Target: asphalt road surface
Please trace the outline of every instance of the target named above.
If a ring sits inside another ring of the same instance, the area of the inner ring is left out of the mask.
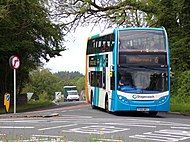
[[[190,140],[190,117],[172,113],[159,113],[157,117],[151,117],[144,113],[129,113],[123,112],[115,114],[111,114],[107,113],[100,109],[91,109],[90,105],[83,103],[76,103],[75,102],[73,106],[71,102],[69,106],[65,105],[55,108],[48,110],[42,110],[31,112],[24,113],[20,113],[15,115],[11,114],[7,115],[0,115],[0,141],[21,141],[23,142],[28,141],[32,142],[37,141],[68,142],[133,142],[189,142]]]

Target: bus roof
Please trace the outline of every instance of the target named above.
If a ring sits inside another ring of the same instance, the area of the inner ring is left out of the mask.
[[[124,30],[165,30],[165,28],[163,27],[159,28],[151,27],[130,27],[126,28],[122,28],[116,29],[121,31]]]
[[[108,29],[103,32],[98,34],[95,34],[89,37],[88,39],[93,39],[106,35],[110,34],[114,32],[114,29]]]
[[[120,31],[125,30],[165,30],[165,28],[163,27],[159,28],[151,27],[128,27],[126,28],[122,28],[108,29],[101,33],[97,34],[95,34],[89,37],[88,40],[93,39],[104,36],[110,34],[114,32],[114,30]]]

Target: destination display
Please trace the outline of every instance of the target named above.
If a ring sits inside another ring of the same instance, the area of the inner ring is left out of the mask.
[[[128,54],[120,54],[119,59],[119,64],[122,65],[122,64],[129,65],[144,65],[159,66],[167,66],[167,61],[166,54],[160,54],[154,55],[156,54],[149,55],[143,54],[141,55],[137,54],[139,55],[135,54],[130,55]]]

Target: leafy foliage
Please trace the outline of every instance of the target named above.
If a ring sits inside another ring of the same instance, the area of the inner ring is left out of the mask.
[[[68,27],[76,27],[79,25],[87,25],[90,23],[94,23],[94,25],[101,23],[105,23],[105,28],[119,26],[125,27],[128,26],[144,26],[165,27],[169,37],[170,48],[171,54],[171,65],[173,73],[178,76],[182,73],[182,77],[184,71],[189,71],[190,69],[190,15],[190,1],[186,0],[180,1],[182,0],[139,0],[141,1],[133,0],[118,0],[114,1],[106,0],[95,0],[97,1],[89,0],[74,0],[70,1],[66,0],[58,1],[59,2],[52,1],[53,5],[58,5],[55,6],[55,15],[61,18],[65,19],[70,19],[70,21],[64,22],[62,23]],[[175,83],[181,86],[184,84]],[[177,87],[172,85],[173,89]],[[56,9],[59,5],[59,9]],[[189,92],[185,94],[190,94]],[[178,79],[175,80],[178,81]]]
[[[77,71],[75,72],[61,71],[62,72],[55,73],[55,75],[63,79],[64,80],[64,84],[65,86],[69,85],[73,85],[77,86],[78,91],[81,92],[83,89],[84,91],[84,86],[85,80],[84,75],[83,75]]]
[[[55,92],[62,91],[63,81],[59,78],[51,73],[50,71],[46,70],[36,70],[30,73],[30,81],[25,87],[23,91],[25,93],[29,92],[33,92],[34,93],[40,97],[44,97],[42,98],[52,100],[54,96],[54,94]],[[48,98],[45,97],[49,96],[48,97]],[[46,94],[48,95],[45,95]]]
[[[54,74],[57,76],[65,80],[72,80],[77,77],[83,77],[83,76],[80,72],[76,71],[74,72],[65,71],[61,71],[57,73]],[[71,85],[73,84],[68,84]]]
[[[22,86],[28,81],[28,75],[31,70],[42,64],[40,59],[44,59],[47,61],[52,57],[59,56],[61,51],[66,50],[62,46],[63,35],[60,26],[53,23],[49,18],[48,11],[45,7],[43,0],[2,0],[0,2],[0,62],[0,94],[4,94],[6,92],[12,93],[13,83],[13,72],[10,68],[8,63],[10,56],[15,55],[19,56],[21,61],[21,67],[17,71],[17,75],[18,83],[17,81],[18,91],[21,91]]]
[[[62,92],[63,90],[63,86],[69,85],[73,85],[77,86],[78,91],[84,90],[84,76],[78,72],[60,72],[53,74],[49,71],[47,69],[43,69],[41,70],[36,70],[30,73],[30,80],[28,84],[24,87],[23,92],[23,93],[32,92],[39,96],[40,99],[45,100],[53,100],[54,98],[55,92]]]
[[[190,96],[189,92],[190,88],[190,70],[182,72],[178,77],[176,77],[177,82],[176,80],[177,85],[176,83],[176,85],[175,92],[173,92],[174,95],[179,96],[185,100],[183,101],[188,101],[184,98],[186,98],[186,96]]]

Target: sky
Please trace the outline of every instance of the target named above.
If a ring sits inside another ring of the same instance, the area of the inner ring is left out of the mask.
[[[68,34],[66,38],[65,37],[66,41],[65,42],[66,50],[62,52],[61,53],[62,56],[58,56],[54,58],[51,58],[49,62],[45,63],[44,68],[48,68],[52,73],[55,73],[59,71],[70,71],[70,72],[74,71],[78,71],[83,74],[85,74],[85,64],[86,54],[85,56],[86,50],[86,46],[88,37],[94,34],[100,33],[101,29],[97,27],[95,27],[92,31],[92,27],[88,26],[90,27],[81,27],[77,28],[75,32],[73,33]]]

